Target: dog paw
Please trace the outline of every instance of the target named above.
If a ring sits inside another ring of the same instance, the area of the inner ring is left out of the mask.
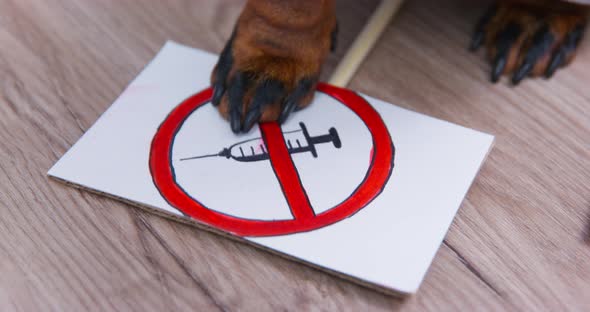
[[[516,85],[528,76],[534,77],[543,75],[548,78],[552,76],[556,70],[570,63],[574,57],[579,43],[583,35],[587,20],[587,16],[584,10],[573,5],[559,4],[560,7],[546,7],[507,3],[499,3],[492,6],[484,16],[479,21],[472,39],[470,49],[474,51],[484,44],[488,58],[492,66],[491,75],[491,82],[497,82],[502,75],[511,75],[511,82]]]
[[[212,104],[216,106],[223,117],[229,120],[232,132],[248,132],[256,123],[273,121],[284,122],[291,113],[308,105],[312,100],[323,63],[333,44],[335,25],[335,18],[327,20],[319,20],[318,24],[298,22],[298,26],[280,24],[280,20],[270,22],[269,18],[259,12],[265,8],[258,8],[258,12],[253,12],[246,7],[239,19],[233,34],[221,54],[217,64],[213,71],[211,79],[213,90]]]

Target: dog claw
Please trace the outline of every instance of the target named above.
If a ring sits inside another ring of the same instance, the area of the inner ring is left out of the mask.
[[[492,66],[490,76],[492,82],[497,82],[502,75],[511,75],[511,81],[515,86],[527,77],[543,75],[548,78],[552,76],[556,70],[570,63],[573,58],[579,42],[583,35],[586,22],[586,16],[578,6],[571,4],[570,10],[562,9],[565,5],[558,7],[542,7],[531,5],[510,3],[497,1],[496,5],[491,7],[478,22],[471,40],[470,49],[475,51],[482,45],[486,45],[488,57]]]

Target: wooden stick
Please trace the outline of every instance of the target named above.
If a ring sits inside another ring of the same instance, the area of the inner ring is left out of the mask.
[[[330,78],[329,83],[336,86],[345,87],[350,81],[360,65],[363,61],[395,14],[401,6],[404,0],[383,0],[377,8],[361,32],[357,37]]]

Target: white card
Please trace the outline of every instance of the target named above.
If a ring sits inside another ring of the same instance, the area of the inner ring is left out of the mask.
[[[115,102],[83,136],[49,171],[49,175],[71,183],[177,216],[186,217],[244,238],[251,242],[358,282],[402,293],[414,293],[422,280],[458,209],[492,144],[492,136],[413,112],[364,95],[326,85],[320,87],[311,106],[294,114],[280,128],[276,123],[257,126],[246,135],[235,135],[210,102],[209,75],[217,59],[215,55],[169,42]]]

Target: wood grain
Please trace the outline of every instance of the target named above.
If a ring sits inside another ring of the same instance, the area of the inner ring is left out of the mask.
[[[238,243],[140,211],[125,204],[65,186],[47,179],[46,170],[84,133],[168,39],[219,53],[241,8],[242,1],[168,0],[77,0],[0,0],[0,271],[0,311],[69,311],[92,310],[170,311],[383,310],[427,311],[452,310],[587,310],[590,305],[590,97],[590,40],[585,40],[575,66],[558,73],[552,81],[531,80],[514,89],[503,82],[494,86],[487,82],[488,66],[482,56],[466,52],[469,34],[483,4],[463,0],[431,1],[422,0],[408,1],[353,80],[350,87],[410,109],[495,134],[498,140],[470,191],[418,294],[405,300],[392,298]],[[341,46],[326,66],[326,78],[378,1],[340,0],[337,7],[341,22]]]

